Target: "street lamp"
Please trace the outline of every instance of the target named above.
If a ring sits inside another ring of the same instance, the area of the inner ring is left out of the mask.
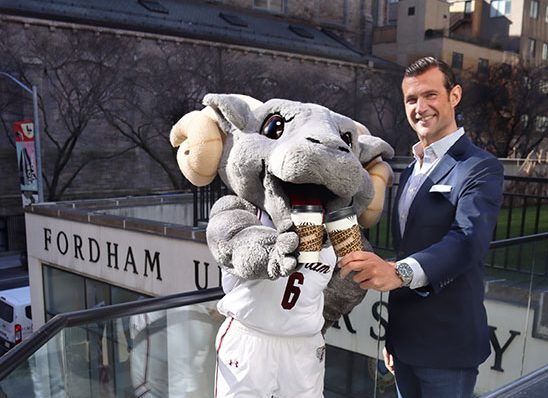
[[[41,154],[40,133],[40,128],[38,110],[37,90],[35,84],[30,88],[10,74],[2,71],[0,71],[0,75],[4,76],[8,78],[32,95],[33,105],[33,117],[35,141],[35,147],[37,167],[37,177],[38,199],[39,202],[43,202],[42,168]]]

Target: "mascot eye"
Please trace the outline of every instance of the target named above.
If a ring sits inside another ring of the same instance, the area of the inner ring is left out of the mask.
[[[275,140],[281,137],[283,133],[284,129],[285,121],[281,115],[277,114],[274,114],[267,117],[261,128],[261,134],[271,139]]]
[[[343,132],[345,133],[341,133],[341,137],[344,142],[351,148],[352,148],[352,134],[349,132]]]

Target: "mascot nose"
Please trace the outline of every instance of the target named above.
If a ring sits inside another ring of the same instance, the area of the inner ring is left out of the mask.
[[[321,141],[318,140],[314,138],[310,137],[306,137],[306,141],[307,140],[313,143],[317,144],[321,144]],[[343,152],[349,153],[351,151],[347,148],[342,146],[339,146],[338,149]]]
[[[313,143],[320,144],[321,144],[321,141],[318,140],[314,138],[308,137],[306,137],[306,141],[307,140]]]

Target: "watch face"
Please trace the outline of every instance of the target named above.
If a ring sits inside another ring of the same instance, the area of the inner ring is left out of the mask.
[[[397,263],[396,268],[396,270],[403,282],[403,286],[408,286],[411,282],[413,277],[413,273],[412,269],[407,263],[401,262],[402,263]]]

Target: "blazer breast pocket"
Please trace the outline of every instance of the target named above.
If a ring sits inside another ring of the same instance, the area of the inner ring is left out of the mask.
[[[445,190],[441,191],[429,191],[426,196],[421,198],[422,200],[418,203],[421,216],[421,223],[426,227],[440,227],[445,228],[448,222],[451,222],[454,216],[456,210],[456,206],[453,202],[454,198],[454,193],[449,190]]]

